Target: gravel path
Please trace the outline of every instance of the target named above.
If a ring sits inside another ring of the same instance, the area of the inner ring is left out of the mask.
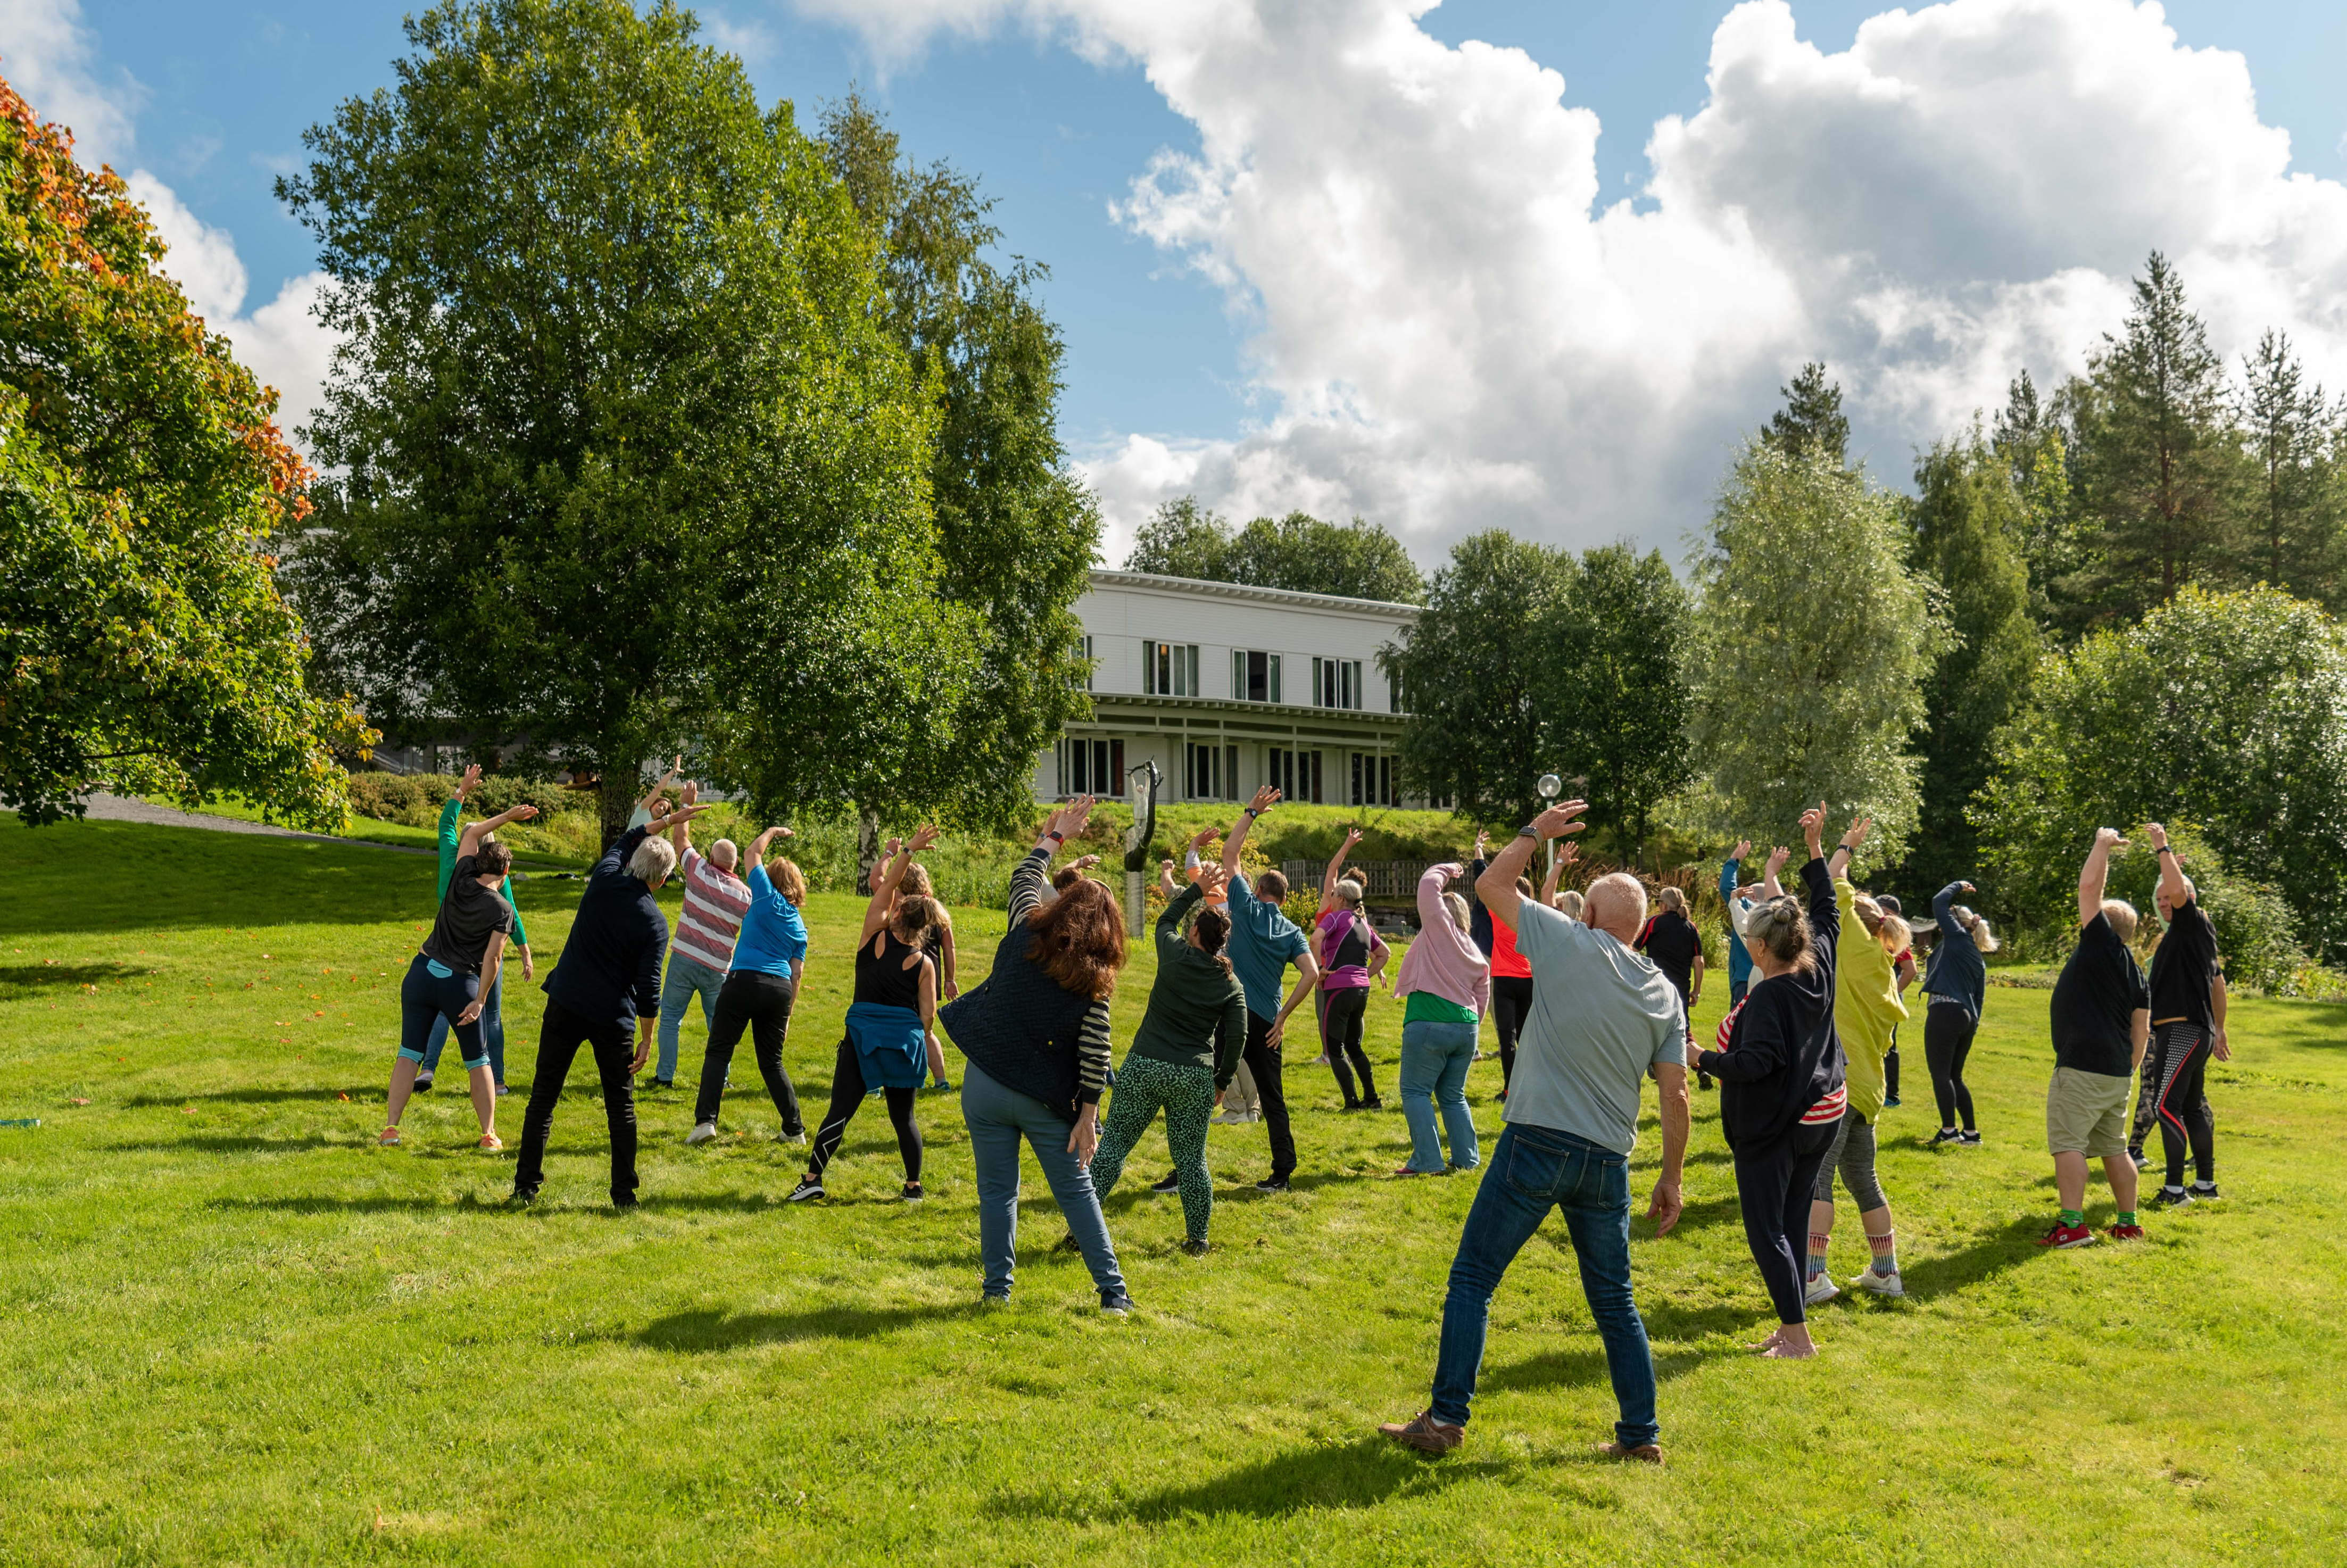
[[[151,804],[137,799],[100,793],[91,794],[87,802],[88,818],[201,829],[211,831],[295,838],[335,845],[436,857],[436,849],[388,845],[304,832],[281,826]]]

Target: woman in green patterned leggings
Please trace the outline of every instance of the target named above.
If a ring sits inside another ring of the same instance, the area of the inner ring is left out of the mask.
[[[1185,1217],[1187,1237],[1184,1250],[1194,1255],[1204,1253],[1214,1195],[1204,1155],[1208,1122],[1236,1070],[1247,1037],[1245,995],[1224,952],[1230,919],[1221,907],[1198,906],[1221,893],[1225,878],[1219,866],[1202,868],[1199,878],[1170,901],[1154,926],[1159,968],[1143,1021],[1113,1081],[1106,1126],[1091,1167],[1093,1188],[1104,1204],[1133,1145],[1163,1108]],[[1197,910],[1185,939],[1180,927],[1193,909]]]

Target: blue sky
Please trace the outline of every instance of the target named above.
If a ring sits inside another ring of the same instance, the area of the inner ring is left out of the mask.
[[[983,178],[1010,248],[1050,264],[1049,302],[1071,345],[1064,429],[1125,516],[1185,481],[1240,511],[1275,508],[1284,497],[1327,511],[1371,505],[1431,546],[1462,527],[1455,514],[1530,507],[1534,531],[1602,533],[1604,519],[1556,522],[1594,478],[1619,487],[1601,459],[1521,482],[1509,477],[1541,461],[1537,428],[1478,456],[1466,499],[1427,500],[1445,439],[1431,433],[1397,466],[1390,430],[1419,417],[1408,395],[1374,390],[1376,372],[1346,363],[1325,322],[1288,343],[1297,309],[1263,246],[1315,244],[1310,224],[1276,235],[1176,239],[1116,210],[1163,149],[1196,158],[1235,111],[1194,83],[1178,108],[1151,78],[1179,77],[1189,44],[1119,16],[1088,19],[1082,0],[973,0],[967,24],[936,26],[950,0],[822,0],[862,27],[794,8],[734,1],[699,8],[714,36],[741,49],[763,97],[792,97],[805,113],[859,80],[921,159],[944,157]],[[272,179],[301,160],[300,133],[344,97],[389,83],[404,6],[351,0],[331,6],[169,0],[13,1],[0,25],[0,70],[56,80],[67,70],[121,116],[117,130],[91,134],[124,167],[146,169],[241,261],[250,311],[314,266],[313,245],[272,196]],[[1664,115],[1696,116],[1710,99],[1705,69],[1727,4],[1526,4],[1520,0],[1454,0],[1416,17],[1417,32],[1450,52],[1471,40],[1517,49],[1563,77],[1563,104],[1595,111],[1594,209],[1625,200],[1650,214],[1648,134]],[[2179,51],[2220,47],[2246,57],[2258,120],[2291,133],[2290,174],[2347,178],[2347,5],[2176,0],[2165,9]],[[1903,374],[1912,354],[1852,366],[1861,431],[1897,460],[1928,433]],[[1704,427],[1763,419],[1784,363],[1807,356],[1794,332],[1782,347],[1738,349],[1730,389]],[[1803,0],[1791,12],[1799,40],[1839,56],[1878,6]],[[1665,538],[1704,487],[1680,487],[1650,518],[1629,506],[1622,531]],[[1340,453],[1317,455],[1296,429],[1317,417],[1351,422]],[[2026,276],[1975,277],[1969,285],[2044,286],[2075,266],[2058,255]],[[2118,283],[2127,252],[2102,258],[2088,237],[2075,248]],[[1249,466],[1249,441],[1287,443],[1277,461]],[[1134,436],[1153,437],[1177,458],[1135,458]],[[2065,135],[2036,149],[2049,160],[2074,156]],[[1491,148],[1494,159],[1526,156],[1521,140]],[[1412,370],[1410,385],[1448,374],[1437,365]],[[1381,329],[1372,306],[1359,331],[1373,340]],[[1809,313],[1802,331],[1838,342]],[[60,29],[79,57],[58,64]],[[1293,33],[1289,47],[1317,48],[1309,33]],[[1493,422],[1461,411],[1461,429]],[[914,20],[872,21],[893,7]],[[1245,177],[1221,170],[1225,194]]]

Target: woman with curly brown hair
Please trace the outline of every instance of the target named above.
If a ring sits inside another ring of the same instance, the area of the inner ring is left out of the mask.
[[[976,1166],[985,1298],[1008,1301],[1014,1274],[1021,1140],[1032,1148],[1093,1278],[1103,1311],[1122,1316],[1132,1307],[1088,1170],[1098,1142],[1098,1108],[1107,1081],[1110,1055],[1110,999],[1127,954],[1122,916],[1105,886],[1079,879],[1048,905],[1043,900],[1050,858],[1061,844],[1081,831],[1096,800],[1085,795],[1052,815],[1033,848],[1011,875],[1008,928],[987,980],[941,1009],[938,1019],[968,1062],[960,1094]]]

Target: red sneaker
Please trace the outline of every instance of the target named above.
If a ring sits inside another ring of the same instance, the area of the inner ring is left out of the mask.
[[[2105,1234],[2110,1241],[2136,1241],[2145,1239],[2145,1231],[2138,1224],[2112,1225]]]
[[[2064,1225],[2058,1223],[2038,1242],[2041,1246],[2065,1248],[2092,1244],[2097,1239],[2093,1230],[2083,1224],[2074,1226]]]

